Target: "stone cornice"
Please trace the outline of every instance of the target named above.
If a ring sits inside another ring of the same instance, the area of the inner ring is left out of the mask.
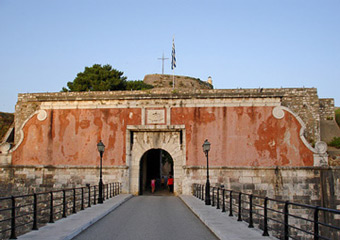
[[[138,91],[114,91],[92,92],[69,92],[47,93],[32,93],[18,94],[18,102],[25,102],[64,101],[72,101],[105,100],[128,100],[151,99],[189,99],[224,98],[281,98],[288,95],[306,92],[316,92],[316,88],[287,88],[265,89],[260,88],[258,89],[217,89],[207,90],[203,89],[197,90],[182,90],[174,89],[176,90],[161,89]]]

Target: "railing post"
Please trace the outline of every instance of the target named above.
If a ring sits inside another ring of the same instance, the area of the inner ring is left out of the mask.
[[[251,193],[249,196],[249,223],[248,227],[250,228],[254,228],[253,223],[253,196]]]
[[[76,213],[76,190],[77,189],[73,188],[73,209],[72,213]]]
[[[212,199],[211,206],[213,206],[214,208],[215,204],[215,196],[214,198],[215,194],[215,187],[212,187]]]
[[[204,184],[202,184],[201,187],[201,194],[202,192],[201,196],[201,200],[204,200],[204,194],[205,196],[204,191]]]
[[[82,199],[81,200],[81,210],[84,210],[84,187],[82,187],[81,190]]]
[[[91,207],[91,187],[92,186],[88,185],[88,207]]]
[[[16,211],[15,204],[15,198],[13,195],[11,198],[12,205],[11,214],[11,234],[10,239],[17,239],[16,234],[16,218],[15,209]]]
[[[96,205],[96,186],[93,186],[93,205]]]
[[[109,184],[110,190],[110,198],[112,198],[112,183]]]
[[[62,218],[66,218],[67,214],[66,216],[66,210],[67,206],[66,201],[66,190],[63,190],[63,213]]]
[[[233,199],[232,195],[233,191],[230,191],[230,198],[229,196],[230,204],[230,211],[229,216],[233,216],[233,214],[232,203]]]
[[[284,207],[284,238],[285,240],[289,240],[289,221],[288,223],[289,213],[288,207],[289,205],[289,201],[286,201]]]
[[[222,200],[223,198],[222,207],[222,212],[226,212],[225,205],[225,190],[223,187],[222,192],[223,195]]]
[[[239,192],[238,207],[238,217],[237,221],[242,221],[242,194],[243,193]]]
[[[34,200],[33,205],[33,225],[32,230],[38,230],[37,223],[37,195],[35,192],[33,195],[33,202]]]
[[[106,194],[108,200],[109,198],[109,184],[106,184],[107,189]]]
[[[315,210],[314,211],[314,240],[319,240],[319,214],[318,215],[319,211],[319,206],[316,206]]]
[[[265,236],[269,236],[268,230],[268,226],[267,211],[268,197],[265,197],[264,202],[264,218],[263,222],[264,221],[263,225],[264,227],[264,231],[262,235]]]
[[[103,182],[102,187],[102,199],[104,202],[105,198],[105,191],[106,193],[105,189],[105,185]],[[99,186],[98,194],[100,195],[100,188]],[[99,201],[98,202],[99,204]]]
[[[199,199],[202,199],[202,187],[200,183],[199,187],[199,191],[200,195],[199,194]]]
[[[53,193],[51,190],[50,195],[50,218],[49,223],[54,223],[54,214],[53,199]]]
[[[220,189],[218,186],[217,191],[217,209],[220,209],[220,202],[219,193]]]
[[[106,198],[106,194],[107,194],[106,190],[106,186],[104,183],[102,187],[103,187],[103,202]]]

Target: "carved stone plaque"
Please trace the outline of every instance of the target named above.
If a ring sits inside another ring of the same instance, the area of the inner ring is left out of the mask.
[[[166,117],[165,116],[165,109],[147,109],[146,113],[147,117],[146,115],[147,124],[165,124]]]

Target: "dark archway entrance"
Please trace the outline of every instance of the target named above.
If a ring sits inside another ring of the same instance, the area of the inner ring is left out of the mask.
[[[151,149],[144,153],[140,161],[139,189],[139,195],[147,194],[151,194],[151,180],[156,178],[156,192],[161,194],[161,192],[165,194],[168,193],[167,186],[166,188],[166,182],[170,173],[173,177],[173,160],[171,156],[167,151],[160,149]],[[163,186],[162,182],[165,183]]]

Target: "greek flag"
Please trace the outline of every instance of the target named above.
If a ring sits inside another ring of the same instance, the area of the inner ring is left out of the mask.
[[[174,70],[172,69],[176,68],[176,61],[175,52],[175,48],[174,37],[173,39],[172,52],[172,56],[171,69]]]

